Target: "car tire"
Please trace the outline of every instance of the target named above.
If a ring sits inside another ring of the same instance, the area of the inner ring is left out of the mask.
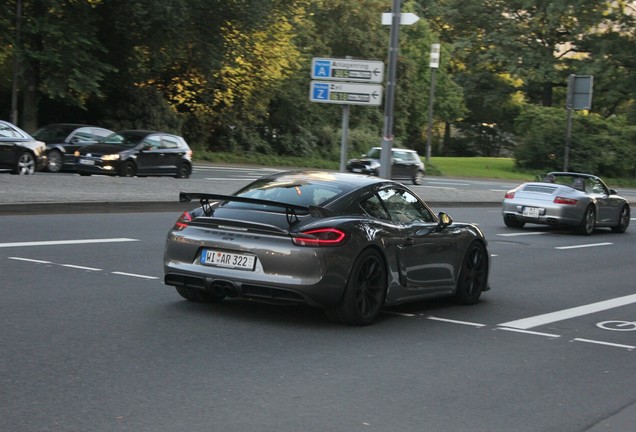
[[[625,204],[621,210],[619,215],[619,219],[617,225],[611,228],[613,232],[618,233],[624,233],[629,225],[630,219],[630,209],[629,205]]]
[[[13,174],[22,175],[31,175],[35,173],[36,167],[36,163],[35,158],[33,154],[27,151],[21,153],[19,157],[13,170]]]
[[[195,288],[181,287],[176,287],[177,292],[184,298],[190,301],[202,303],[217,303],[222,301],[226,296],[216,294],[213,292]]]
[[[589,205],[586,209],[583,216],[582,220],[577,228],[577,232],[584,235],[591,235],[594,230],[596,222],[596,213],[595,209],[593,205]]]
[[[357,258],[354,264],[347,283],[343,297],[339,305],[334,310],[326,312],[329,318],[337,318],[343,324],[362,326],[371,324],[379,313],[384,303],[387,289],[387,271],[385,263],[381,255],[377,250],[371,248],[363,251]]]
[[[455,298],[458,303],[469,305],[477,303],[483,291],[487,290],[488,270],[488,258],[486,249],[482,243],[478,241],[473,241],[469,246],[465,254],[462,264],[457,283]]]
[[[52,173],[57,173],[61,171],[63,166],[63,154],[58,150],[51,150],[47,155],[47,170]]]
[[[127,161],[122,164],[120,171],[120,176],[125,177],[134,177],[136,174],[136,168],[133,162],[129,161]]]
[[[525,222],[517,220],[518,219],[512,218],[508,218],[504,217],[503,221],[506,226],[512,228],[522,228],[525,226]]]
[[[178,178],[186,179],[190,177],[192,170],[191,166],[187,163],[183,162],[178,165],[177,169],[177,173],[175,177]]]
[[[421,185],[423,181],[424,172],[420,170],[418,170],[415,174],[412,180],[413,184],[416,185]]]

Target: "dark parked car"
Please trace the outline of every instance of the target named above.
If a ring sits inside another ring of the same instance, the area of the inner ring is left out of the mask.
[[[411,181],[416,185],[421,185],[425,171],[425,166],[417,152],[413,150],[396,148],[392,148],[392,155],[391,178],[395,180],[406,180]],[[350,159],[346,165],[346,169],[351,172],[378,176],[380,171],[381,147],[374,147],[365,155],[360,158]]]
[[[28,175],[44,168],[46,164],[46,148],[45,143],[36,140],[26,132],[11,123],[0,120],[0,169],[9,169],[13,174]]]
[[[127,130],[114,133],[96,144],[88,145],[75,152],[76,158],[75,170],[81,175],[104,174],[131,177],[136,175],[143,176],[153,176],[157,175],[174,176],[178,178],[188,178],[192,171],[192,152],[186,141],[182,137],[167,133],[155,131],[137,130]]]
[[[114,131],[94,126],[79,124],[63,123],[65,124],[50,124],[39,129],[32,135],[36,139],[45,142],[47,149],[47,170],[50,172],[57,172],[67,169],[74,169],[75,165],[75,159],[74,152],[81,147],[89,144],[93,144],[110,135]]]
[[[402,184],[381,178],[343,173],[301,171],[277,173],[257,180],[232,195],[181,192],[180,201],[199,200],[200,207],[184,212],[168,233],[164,255],[164,281],[186,299],[199,302],[219,302],[228,296],[288,304],[305,304],[323,308],[332,319],[353,325],[371,324],[383,306],[439,296],[452,296],[461,304],[472,304],[478,301],[482,292],[489,289],[488,281],[490,258],[485,237],[475,224],[454,222],[445,212],[437,215],[416,195]]]

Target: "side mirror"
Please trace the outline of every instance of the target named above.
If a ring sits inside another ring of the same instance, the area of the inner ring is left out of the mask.
[[[616,195],[618,194],[616,190],[614,189],[609,189],[609,194],[612,195]]]
[[[446,213],[441,211],[438,215],[438,221],[437,230],[441,230],[445,228],[453,223],[453,219]]]

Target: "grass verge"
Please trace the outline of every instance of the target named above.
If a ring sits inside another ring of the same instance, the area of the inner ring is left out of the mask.
[[[510,158],[476,157],[432,157],[426,168],[426,175],[434,176],[486,178],[508,180],[516,180],[520,182],[531,181],[544,176],[545,171],[518,170],[514,165],[514,160]],[[339,170],[339,161],[316,158],[270,155],[254,153],[204,152],[195,152],[195,159],[198,160],[224,164],[249,165],[279,167],[328,169]],[[610,187],[636,187],[636,179],[604,178]]]

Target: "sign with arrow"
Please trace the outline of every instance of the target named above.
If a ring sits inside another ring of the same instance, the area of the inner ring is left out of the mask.
[[[381,61],[359,60],[326,58],[312,58],[311,79],[375,83],[379,83],[383,82],[384,68],[384,63]]]
[[[400,13],[400,25],[411,25],[417,22],[420,18],[416,14],[412,13]],[[382,13],[382,25],[392,25],[392,19],[393,13]]]
[[[340,83],[331,82],[311,81],[310,90],[310,101],[313,102],[339,104],[357,105],[378,106],[382,103],[382,86],[378,84]]]

